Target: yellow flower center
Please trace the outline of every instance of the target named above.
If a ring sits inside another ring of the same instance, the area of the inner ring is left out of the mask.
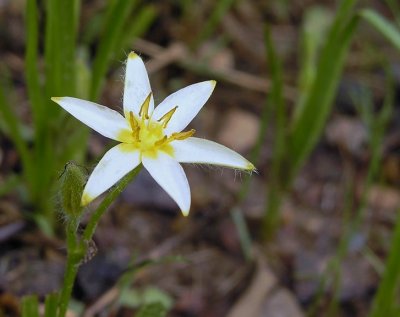
[[[122,148],[128,151],[139,150],[141,154],[155,158],[158,151],[164,151],[173,157],[173,148],[169,143],[175,140],[183,140],[190,137],[195,133],[194,128],[186,132],[173,133],[169,136],[165,136],[164,129],[167,127],[168,123],[178,107],[175,107],[165,114],[158,121],[153,121],[149,116],[148,111],[151,98],[151,92],[143,103],[139,112],[139,118],[136,118],[132,111],[126,114],[126,118],[129,122],[131,130],[122,130],[119,135],[119,140],[124,144]]]

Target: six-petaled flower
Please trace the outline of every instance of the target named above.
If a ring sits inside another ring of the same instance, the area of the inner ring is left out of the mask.
[[[82,195],[82,205],[86,205],[108,189],[141,163],[162,188],[173,198],[182,211],[184,215],[188,214],[190,207],[190,190],[188,182],[180,163],[191,163],[212,164],[250,171],[254,170],[254,165],[237,153],[224,146],[211,141],[193,137],[195,130],[183,131],[196,115],[209,98],[215,86],[216,81],[206,81],[188,86],[172,94],[154,108],[154,100],[145,66],[141,58],[133,52],[128,57],[126,70],[124,94],[123,99],[124,117],[118,112],[92,102],[70,97],[55,97],[51,99],[76,118],[104,136],[120,142],[108,151],[100,161],[89,178]]]

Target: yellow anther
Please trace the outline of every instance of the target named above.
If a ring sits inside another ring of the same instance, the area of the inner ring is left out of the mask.
[[[163,129],[164,128],[166,128],[168,123],[175,112],[177,110],[178,106],[175,106],[175,107],[162,116],[158,121],[158,122],[162,122]]]
[[[129,114],[129,120],[132,131],[133,130],[137,129],[139,126],[138,122],[136,120],[132,111],[130,111]]]
[[[148,115],[149,106],[152,94],[151,91],[143,103],[140,109],[139,114],[142,118],[149,119],[149,113]]]
[[[138,140],[139,138],[139,133],[140,129],[139,124],[134,116],[133,112],[131,110],[129,113],[129,122],[132,130],[132,134],[135,139]]]
[[[169,137],[173,140],[183,140],[188,138],[194,135],[196,131],[195,129],[191,129],[191,130],[184,132],[174,133]]]

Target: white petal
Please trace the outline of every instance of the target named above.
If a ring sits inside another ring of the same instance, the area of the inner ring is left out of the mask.
[[[131,129],[126,119],[119,113],[111,109],[89,101],[71,97],[54,97],[50,98],[77,119],[104,136],[119,141],[121,131],[128,130],[130,131]]]
[[[218,143],[203,139],[192,137],[184,140],[171,142],[171,144],[174,149],[174,156],[177,161],[183,163],[190,163],[211,164],[246,170],[253,170],[255,169],[254,165],[247,160],[242,156],[234,151]]]
[[[138,150],[133,150],[131,145],[127,144],[119,144],[108,151],[100,161],[90,176],[83,193],[82,198],[82,205],[86,205],[108,189],[129,172],[140,164],[140,154]]]
[[[147,97],[151,92],[151,88],[147,72],[144,64],[142,60],[135,52],[131,52],[128,57],[126,69],[125,80],[125,84],[123,100],[124,109],[125,117],[131,111],[138,116],[141,107],[143,103]],[[153,96],[150,101],[149,110],[149,114],[151,114],[154,108],[154,101]]]
[[[178,205],[185,216],[188,215],[190,207],[190,188],[185,174],[183,169],[178,162],[168,155],[158,151],[156,159],[154,158],[143,156],[142,161],[143,165],[160,186],[165,190]]]
[[[165,130],[167,135],[176,132],[182,131],[192,120],[198,113],[209,98],[217,82],[213,81],[208,81],[202,82],[188,86],[170,95],[154,110],[153,117],[156,120],[160,119],[166,113],[176,106],[178,107],[168,124]]]

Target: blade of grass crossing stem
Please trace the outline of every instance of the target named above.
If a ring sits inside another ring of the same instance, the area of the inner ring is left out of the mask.
[[[398,210],[397,222],[396,222],[388,257],[386,264],[385,271],[377,292],[373,301],[372,308],[368,317],[395,316],[391,314],[395,308],[394,306],[396,294],[400,278],[400,214]]]
[[[96,100],[99,96],[104,80],[109,63],[115,51],[116,51],[118,42],[121,37],[122,32],[124,32],[124,28],[126,21],[133,9],[137,5],[137,0],[128,1],[122,0],[114,0],[109,6],[106,20],[104,25],[103,32],[94,62],[93,67],[93,71],[90,95],[90,100]]]
[[[200,33],[193,44],[194,48],[198,47],[204,40],[211,36],[214,31],[228,10],[232,7],[236,0],[221,0],[214,3],[216,3],[210,16],[207,20],[206,24],[202,28]]]
[[[358,22],[358,17],[354,16],[348,21],[344,21],[343,17],[339,16],[335,20],[321,54],[318,64],[318,70],[312,87],[305,101],[302,111],[294,122],[289,135],[288,157],[291,159],[290,165],[290,174],[288,175],[285,187],[288,187],[321,135],[322,130],[332,107],[334,97],[343,67],[346,54],[351,40]],[[343,21],[346,26],[338,26],[338,21]],[[344,1],[353,3],[354,1]]]
[[[385,18],[376,12],[369,9],[365,9],[360,12],[360,16],[362,17],[373,26],[388,40],[400,51],[400,29],[395,26],[395,25]]]
[[[270,93],[269,102],[274,119],[275,125],[275,138],[270,178],[270,184],[267,197],[267,202],[263,217],[262,228],[262,235],[266,238],[271,237],[277,228],[279,221],[279,209],[283,193],[282,188],[282,172],[285,158],[286,146],[285,147],[287,117],[283,95],[283,85],[282,68],[280,60],[276,53],[270,33],[269,27],[266,27],[264,32],[265,44],[267,55],[267,61],[269,66],[272,79],[272,85]]]
[[[57,314],[58,295],[58,294],[53,293],[46,296],[45,303],[45,312],[44,317],[55,317]]]
[[[22,317],[39,317],[39,306],[38,299],[36,295],[28,295],[30,296],[25,296],[22,300]]]

